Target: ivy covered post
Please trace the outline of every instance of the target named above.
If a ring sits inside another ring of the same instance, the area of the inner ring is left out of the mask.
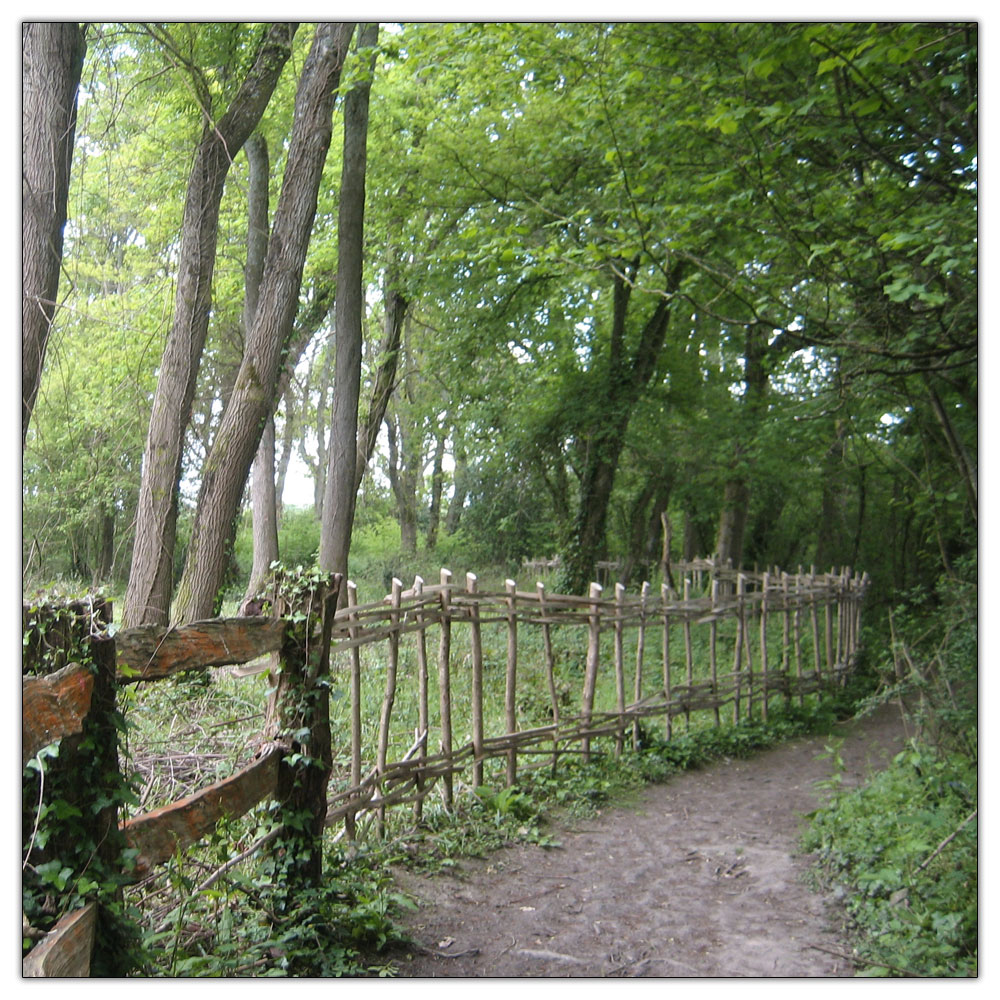
[[[279,770],[277,797],[280,806],[278,819],[285,831],[276,842],[275,853],[286,889],[319,887],[322,875],[322,841],[327,810],[327,787],[332,769],[331,737],[329,715],[329,661],[330,639],[342,578],[341,574],[325,574],[312,570],[294,574],[280,572],[275,575],[271,604],[272,615],[285,621],[286,629],[280,653],[279,674],[267,715],[272,721],[267,737],[284,745],[285,751]]]
[[[138,931],[125,916],[120,894],[126,845],[119,829],[119,811],[133,795],[120,771],[118,741],[123,722],[117,708],[115,640],[110,634],[111,605],[98,597],[23,605],[22,762],[25,766],[22,788],[23,851],[23,910],[26,944],[49,930],[51,939],[79,909],[91,908],[95,918],[84,922],[88,933],[69,935],[51,972],[43,960],[25,959],[24,975],[123,975],[138,966]]]

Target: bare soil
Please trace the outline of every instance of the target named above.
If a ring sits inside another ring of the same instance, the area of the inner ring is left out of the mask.
[[[486,861],[469,860],[448,873],[425,876],[398,870],[397,885],[420,903],[402,922],[418,945],[395,958],[400,977],[837,977],[854,975],[840,902],[810,890],[805,879],[812,859],[797,848],[804,815],[817,807],[826,793],[816,785],[832,775],[831,761],[819,758],[830,737],[800,738],[745,760],[726,760],[645,788],[626,804],[551,831],[561,847],[518,846],[502,850]],[[840,726],[846,784],[855,784],[886,765],[905,739],[899,711],[889,705],[872,716]]]

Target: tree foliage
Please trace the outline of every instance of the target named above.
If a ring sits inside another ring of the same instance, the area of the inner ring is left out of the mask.
[[[458,528],[482,556],[508,561],[561,552],[574,589],[584,587],[598,558],[618,559],[624,575],[650,575],[660,560],[662,514],[670,525],[675,557],[725,549],[746,563],[858,565],[888,590],[932,579],[976,544],[978,497],[977,26],[969,23],[425,23],[382,26],[370,100],[361,279],[364,295],[359,425],[360,522],[370,523],[394,480],[404,546],[432,545]],[[178,307],[173,299],[189,153],[199,143],[199,108],[228,108],[251,70],[266,24],[92,25],[84,73],[66,242],[66,268],[75,280],[55,329],[34,428],[25,443],[25,563],[31,573],[94,571],[103,510],[115,514],[117,572],[127,566],[151,381]],[[316,200],[296,320],[305,349],[277,408],[277,466],[301,452],[316,478],[317,513],[327,481],[335,351],[329,341],[338,250],[341,142],[335,134]],[[193,513],[246,347],[240,319],[246,239],[246,165],[234,158],[221,197],[211,308],[175,498]],[[312,29],[301,31],[259,122],[272,154],[272,196],[287,166],[295,90]],[[113,363],[91,369],[91,336],[120,346]],[[345,65],[345,85],[370,71],[366,58]],[[59,511],[49,487],[76,499]]]

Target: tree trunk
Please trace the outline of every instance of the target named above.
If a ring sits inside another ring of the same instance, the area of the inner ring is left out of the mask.
[[[103,584],[110,582],[113,569],[116,517],[113,503],[102,507],[100,518],[100,525],[99,546],[92,584],[95,591]]]
[[[48,340],[54,317],[60,273],[69,184],[77,115],[77,96],[86,48],[83,26],[74,22],[23,22],[22,29],[22,451],[40,382]]]
[[[336,310],[336,360],[333,404],[326,484],[323,500],[319,562],[321,571],[346,575],[357,493],[356,478],[364,303],[363,277],[365,184],[367,165],[367,141],[370,91],[378,33],[378,23],[364,24],[359,33],[359,50],[371,50],[368,71],[344,97],[344,149],[339,208]]]
[[[742,560],[751,493],[749,465],[749,456],[756,438],[759,422],[765,410],[768,376],[764,361],[768,346],[764,329],[755,325],[746,328],[744,378],[745,388],[741,409],[740,425],[735,444],[730,476],[725,483],[716,543],[716,555],[724,563],[730,559],[734,567],[739,567]]]
[[[821,463],[821,502],[814,562],[818,569],[822,571],[835,563],[842,546],[837,544],[842,535],[837,529],[838,512],[843,499],[843,466],[848,425],[843,419],[837,419],[834,423],[834,435]]]
[[[253,464],[251,480],[251,497],[253,540],[253,561],[244,601],[255,598],[269,576],[271,564],[278,560],[277,503],[274,473],[275,453],[275,425],[272,413],[267,419]],[[243,314],[244,339],[252,326],[257,307],[268,241],[269,209],[269,159],[266,141],[260,133],[254,133],[247,142],[246,151],[249,167],[247,259],[245,271],[245,294]]]
[[[219,208],[230,164],[260,121],[289,55],[296,24],[274,24],[270,28],[253,65],[227,112],[216,122],[204,107],[205,124],[189,178],[183,217],[174,319],[161,361],[144,452],[132,562],[123,618],[126,625],[166,624],[169,618],[179,487],[185,430],[190,417],[199,366],[211,313],[211,291],[217,244]]]
[[[291,335],[322,173],[332,133],[332,109],[354,24],[320,22],[299,82],[288,159],[268,250],[256,313],[229,406],[224,413],[211,454],[206,458],[187,558],[177,594],[175,620],[185,623],[210,616],[223,578],[228,550],[233,542],[234,523],[251,464],[268,416],[274,411],[284,352]]]
[[[417,478],[410,448],[406,447],[406,437],[396,414],[390,413],[386,419],[389,454],[387,471],[397,508],[397,516],[400,532],[402,552],[409,555],[415,554],[417,546]]]
[[[389,400],[394,389],[400,351],[403,325],[409,304],[397,287],[398,269],[391,259],[385,274],[383,296],[385,311],[383,337],[379,354],[379,361],[372,389],[370,404],[364,426],[358,437],[358,450],[355,477],[355,493],[359,489],[366,469],[373,453]]]
[[[445,520],[445,532],[450,535],[455,533],[459,528],[466,498],[468,494],[469,477],[468,456],[465,444],[459,440],[455,444],[454,452],[455,468],[453,481],[454,489]]]
[[[594,395],[605,403],[602,408],[603,421],[588,434],[575,526],[566,557],[562,583],[569,593],[584,594],[605,545],[607,517],[615,477],[633,409],[653,376],[669,325],[673,295],[679,287],[683,272],[683,262],[676,262],[670,267],[665,293],[641,329],[636,345],[629,358],[625,343],[631,290],[637,263],[618,262],[612,270],[614,285],[614,310],[607,366],[593,369],[603,381],[594,386]]]
[[[436,442],[431,482],[431,496],[428,511],[428,526],[426,542],[426,548],[430,551],[435,550],[440,521],[441,505],[443,486],[443,460],[446,438],[444,432],[439,432]]]

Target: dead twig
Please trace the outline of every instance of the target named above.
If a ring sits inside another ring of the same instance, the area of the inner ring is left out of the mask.
[[[852,963],[859,963],[878,968],[885,968],[899,973],[909,978],[924,978],[920,973],[879,960],[867,959],[857,955],[851,955],[818,945],[809,943],[807,947],[818,950]]]
[[[943,840],[931,854],[920,864],[916,870],[918,872],[926,868],[929,864],[961,831],[966,826],[978,815],[978,807],[947,837]]]

